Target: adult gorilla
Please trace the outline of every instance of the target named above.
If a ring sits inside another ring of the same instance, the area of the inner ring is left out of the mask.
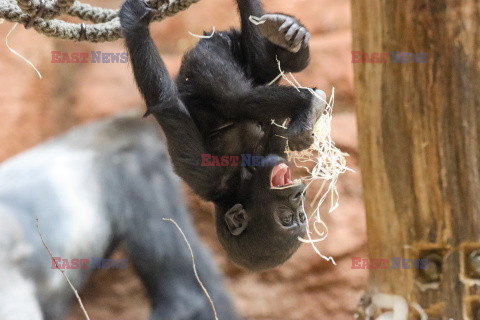
[[[35,216],[39,219],[41,230],[53,254],[64,259],[90,259],[94,257],[108,257],[118,245],[123,244],[128,252],[128,267],[134,267],[146,288],[152,302],[152,320],[213,319],[213,311],[194,275],[190,254],[182,237],[174,225],[161,219],[172,218],[180,225],[192,245],[199,275],[211,296],[221,319],[237,319],[208,250],[202,246],[192,226],[179,192],[179,182],[172,170],[165,146],[155,126],[135,113],[89,124],[42,144],[3,163],[0,167],[0,320],[20,320],[65,319],[75,295],[58,270],[52,269],[52,262],[35,229]],[[81,288],[93,270],[91,264],[88,269],[67,269],[66,273],[76,288]]]

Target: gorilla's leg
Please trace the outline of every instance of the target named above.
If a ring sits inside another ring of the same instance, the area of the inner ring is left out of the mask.
[[[237,0],[242,25],[240,39],[240,43],[247,68],[249,76],[253,77],[257,84],[265,84],[273,80],[278,74],[277,58],[281,63],[282,70],[292,72],[298,72],[306,68],[309,62],[309,49],[308,44],[310,36],[307,30],[293,17],[281,14],[265,14],[261,1],[257,0]],[[257,26],[248,20],[252,16],[263,17],[264,23]],[[301,44],[299,50],[293,50],[290,45],[291,44],[295,46]],[[286,43],[282,47],[271,42],[275,38],[277,43]],[[281,29],[284,25],[289,27],[287,30]]]

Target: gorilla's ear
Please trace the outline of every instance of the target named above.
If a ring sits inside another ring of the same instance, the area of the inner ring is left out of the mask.
[[[237,236],[241,234],[246,228],[248,224],[248,216],[246,212],[241,204],[236,204],[228,210],[225,215],[225,219],[227,226],[229,230],[232,235]]]

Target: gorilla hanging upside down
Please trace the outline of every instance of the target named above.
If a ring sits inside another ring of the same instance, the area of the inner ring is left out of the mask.
[[[153,114],[165,133],[171,158],[178,175],[202,198],[215,203],[217,232],[220,242],[232,260],[247,269],[257,271],[272,268],[286,261],[300,246],[298,236],[304,236],[306,228],[306,217],[302,207],[305,185],[297,181],[292,181],[285,154],[285,139],[278,136],[286,136],[291,150],[307,149],[313,141],[312,128],[326,105],[306,90],[297,91],[295,88],[269,84],[279,74],[277,58],[285,71],[296,72],[303,70],[309,63],[309,33],[295,18],[281,14],[265,14],[261,4],[258,0],[237,0],[241,18],[241,31],[234,30],[216,33],[210,38],[200,40],[196,47],[185,54],[176,84],[170,77],[149,33],[148,26],[155,12],[141,0],[126,0],[120,12],[120,20],[132,62],[135,79],[147,105],[147,114]],[[201,166],[204,153],[216,156],[245,154],[267,157],[268,166]],[[272,125],[272,120],[282,124],[286,118],[291,120],[287,130]],[[249,21],[250,15],[262,17],[263,24],[256,26]],[[320,95],[325,96],[324,92],[317,90]]]

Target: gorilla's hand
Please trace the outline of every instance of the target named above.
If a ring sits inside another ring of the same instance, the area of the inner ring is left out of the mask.
[[[326,94],[320,90],[314,90],[321,98],[320,100],[317,96],[313,96],[311,107],[307,112],[300,114],[297,119],[292,119],[292,121],[288,128],[287,134],[289,149],[293,151],[301,151],[309,148],[314,141],[313,129],[317,121],[321,116],[325,110],[326,104]]]
[[[260,24],[258,26],[262,34],[271,42],[291,52],[296,53],[302,48],[306,48],[308,45],[310,37],[310,33],[306,29],[296,18],[281,14],[265,14],[260,19]]]
[[[132,31],[139,27],[148,27],[148,26],[152,19],[155,11],[147,6],[144,0],[126,0],[122,6],[119,13],[120,21],[122,28],[122,32],[127,32]]]

